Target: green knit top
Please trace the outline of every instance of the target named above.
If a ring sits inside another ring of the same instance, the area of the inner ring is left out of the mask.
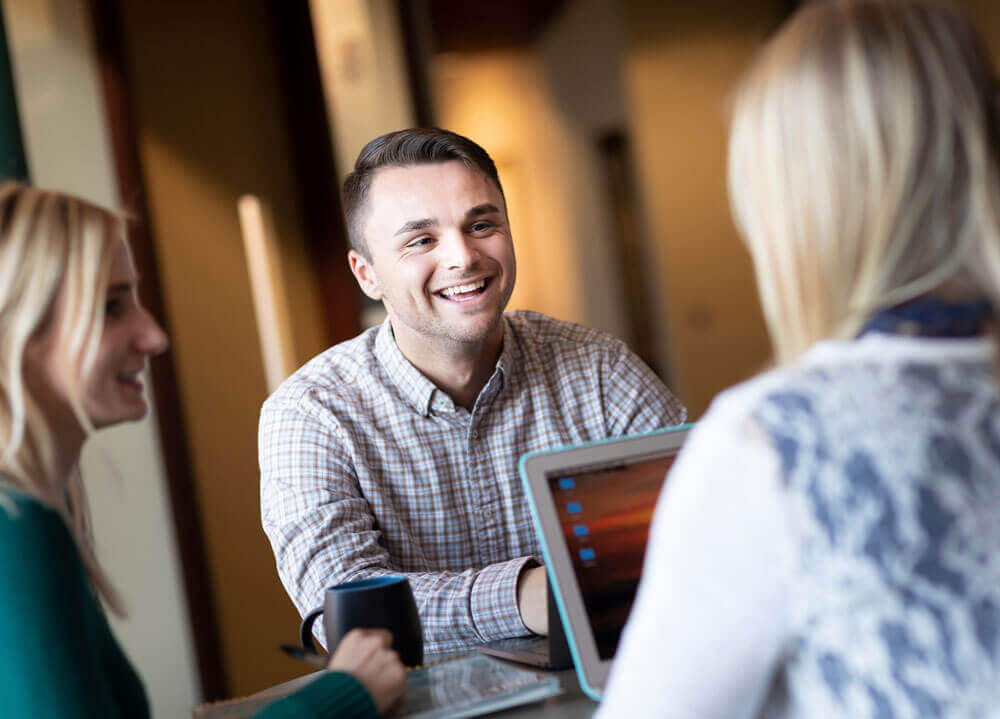
[[[150,712],[143,685],[112,633],[67,527],[58,514],[18,491],[0,487],[0,689],[0,715],[13,718],[52,719],[148,719]],[[332,672],[324,675],[301,690],[271,705],[257,716],[272,719],[295,717],[342,719],[369,719],[377,715],[372,699],[363,686],[348,674]]]

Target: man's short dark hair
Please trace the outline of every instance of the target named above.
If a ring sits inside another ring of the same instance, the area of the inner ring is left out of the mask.
[[[343,206],[351,247],[369,260],[370,256],[363,232],[362,213],[373,176],[382,167],[401,167],[459,160],[470,168],[478,170],[494,182],[503,195],[502,189],[495,163],[483,148],[471,140],[456,133],[438,128],[411,128],[385,134],[372,140],[362,149],[357,158],[353,170],[344,180],[342,191]]]

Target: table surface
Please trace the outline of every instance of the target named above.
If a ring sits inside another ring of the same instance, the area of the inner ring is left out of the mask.
[[[491,715],[504,719],[588,719],[596,710],[598,705],[581,690],[574,670],[567,670],[552,673],[559,677],[564,693],[541,701],[514,708]]]

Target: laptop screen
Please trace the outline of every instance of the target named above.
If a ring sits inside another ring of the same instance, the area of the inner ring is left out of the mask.
[[[650,523],[663,481],[676,455],[672,452],[669,456],[647,457],[612,466],[584,467],[568,472],[564,470],[546,476],[552,494],[601,660],[612,659],[636,594],[645,553]]]

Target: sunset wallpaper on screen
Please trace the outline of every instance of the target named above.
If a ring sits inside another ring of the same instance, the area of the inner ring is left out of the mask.
[[[658,495],[674,457],[670,456],[592,471],[550,476],[549,480],[562,528],[602,659],[612,658],[635,596],[643,562],[650,524]]]

